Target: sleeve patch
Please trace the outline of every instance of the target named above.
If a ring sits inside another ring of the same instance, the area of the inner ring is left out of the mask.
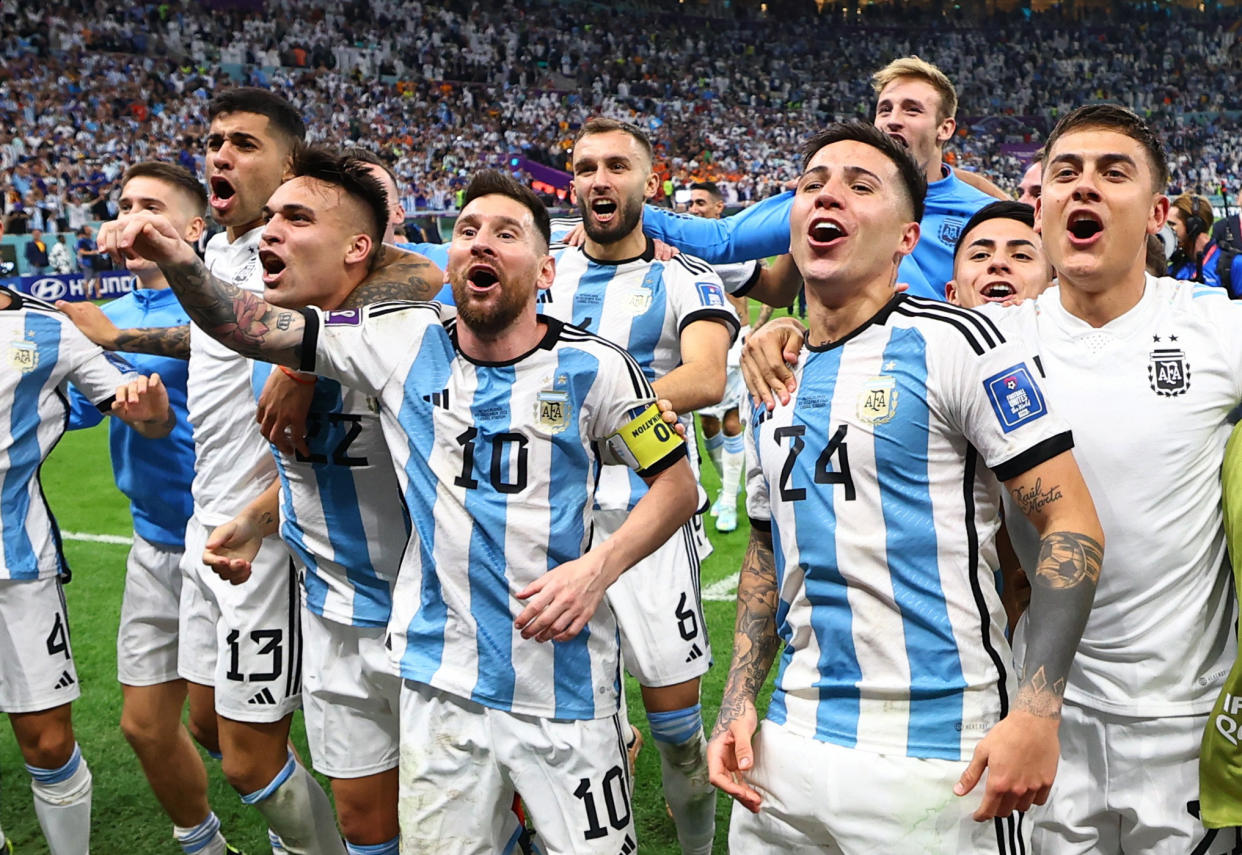
[[[664,423],[662,415],[657,405],[652,404],[636,412],[634,418],[606,440],[608,448],[614,457],[636,471],[643,472],[659,462],[684,443],[682,439],[670,425]]]
[[[723,288],[719,284],[711,282],[698,282],[696,285],[702,305],[714,307],[723,307],[725,304],[725,300]]]
[[[1044,398],[1025,363],[1019,363],[984,380],[985,390],[1002,429],[1006,434],[1045,415],[1048,411]]]
[[[326,313],[324,321],[325,326],[357,326],[361,324],[362,320],[362,308],[350,308],[352,309],[334,310]]]

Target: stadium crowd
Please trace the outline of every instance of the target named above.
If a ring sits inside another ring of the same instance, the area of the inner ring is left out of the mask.
[[[397,170],[407,211],[452,209],[468,173],[521,156],[564,170],[573,133],[593,114],[626,115],[653,135],[663,175],[677,184],[716,179],[731,205],[765,198],[796,174],[797,143],[830,120],[870,115],[866,73],[892,54],[915,53],[944,68],[960,87],[959,132],[947,156],[1013,190],[1033,147],[1070,106],[1097,99],[1126,104],[1150,120],[1171,147],[1172,189],[1214,193],[1242,182],[1242,42],[1229,17],[1174,11],[1127,13],[1125,21],[1071,22],[1050,14],[963,21],[933,20],[917,13],[873,11],[849,21],[830,13],[798,20],[628,10],[624,29],[615,26],[612,9],[588,4],[535,3],[485,10],[477,3],[424,4],[415,0],[296,4],[283,0],[244,11],[205,11],[192,4],[8,4],[0,31],[0,185],[5,186],[4,215],[20,209],[44,230],[77,229],[84,219],[105,219],[123,166],[147,158],[173,159],[201,174],[201,107],[228,71],[287,95],[305,114],[313,138],[356,141],[380,150]],[[1012,154],[1002,144],[1026,144]]]

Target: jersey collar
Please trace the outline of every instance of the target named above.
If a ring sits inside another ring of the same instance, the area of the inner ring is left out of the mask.
[[[475,359],[464,353],[459,345],[457,327],[461,319],[455,318],[447,326],[454,350],[464,359],[472,364],[482,367],[503,367],[513,365],[520,362],[539,350],[551,351],[559,338],[564,322],[541,313],[537,317],[546,324],[545,332],[538,343],[531,349],[512,359],[503,361],[487,361]]]
[[[654,260],[655,256],[655,248],[653,239],[649,236],[645,236],[646,243],[643,252],[638,256],[630,258],[618,260],[603,260],[594,258],[587,253],[584,244],[582,248],[583,255],[595,264],[611,266],[618,266],[641,260],[645,262],[650,262]]]
[[[840,339],[821,345],[815,345],[807,344],[807,350],[814,352],[825,352],[839,347],[861,334],[873,325],[884,325],[889,317],[899,304],[907,299],[905,293],[896,293],[876,314]]]

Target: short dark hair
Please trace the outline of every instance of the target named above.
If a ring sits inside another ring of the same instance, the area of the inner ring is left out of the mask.
[[[294,177],[308,177],[338,187],[345,193],[361,203],[371,222],[366,223],[365,231],[372,239],[373,245],[371,253],[368,257],[368,265],[373,264],[381,247],[388,217],[388,202],[387,193],[382,184],[371,172],[361,160],[349,157],[334,149],[321,146],[307,146],[298,149],[294,155],[292,166]]]
[[[807,141],[802,148],[804,172],[814,157],[821,149],[838,142],[853,141],[864,143],[881,151],[895,166],[911,204],[913,220],[921,222],[924,215],[924,205],[927,189],[926,177],[907,150],[893,139],[870,123],[854,120],[833,123]]]
[[[1113,104],[1102,103],[1085,105],[1075,109],[1060,119],[1048,137],[1043,148],[1042,161],[1045,169],[1052,149],[1061,136],[1072,132],[1090,129],[1113,131],[1129,137],[1140,143],[1147,155],[1153,174],[1154,192],[1162,192],[1169,182],[1170,176],[1166,155],[1162,144],[1145,121],[1127,108]]]
[[[143,161],[132,165],[124,172],[121,182],[122,187],[134,178],[147,177],[157,179],[181,191],[193,202],[195,213],[199,216],[206,216],[208,201],[207,194],[202,184],[193,173],[184,167],[177,164],[158,161]]]
[[[701,190],[706,192],[717,200],[723,200],[723,195],[716,183],[712,181],[693,182],[690,186],[690,190]]]
[[[342,154],[350,158],[381,167],[391,179],[394,186],[400,190],[400,183],[392,166],[377,153],[372,150],[362,146],[349,146],[343,150]]]
[[[267,117],[272,127],[293,147],[305,141],[306,129],[300,113],[292,103],[282,96],[269,90],[257,87],[235,87],[216,94],[208,104],[208,121],[214,120],[218,115],[238,112],[251,113]]]
[[[492,169],[484,169],[475,173],[466,189],[462,205],[463,210],[472,200],[489,195],[501,195],[515,200],[530,210],[537,229],[546,247],[551,242],[550,218],[546,208],[542,202],[532,190],[504,172]]]
[[[596,117],[589,120],[583,125],[574,138],[574,149],[584,136],[618,131],[629,135],[639,142],[649,161],[654,163],[654,150],[651,142],[647,135],[636,125],[626,121],[605,117]]]
[[[1034,227],[1034,208],[1027,204],[1011,200],[1000,200],[986,205],[975,213],[967,222],[961,231],[954,248],[954,261],[956,261],[959,251],[962,247],[969,232],[984,222],[995,219],[1007,219],[1019,221],[1029,227]]]

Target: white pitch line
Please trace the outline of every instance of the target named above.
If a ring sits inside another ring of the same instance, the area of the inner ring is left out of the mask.
[[[740,571],[736,571],[728,576],[710,584],[702,589],[702,600],[707,601],[725,602],[732,601],[736,598],[737,585],[740,577]]]
[[[68,540],[103,543],[128,546],[132,544],[132,538],[127,536],[121,536],[102,534],[96,534],[65,531],[61,533],[62,538]]]

